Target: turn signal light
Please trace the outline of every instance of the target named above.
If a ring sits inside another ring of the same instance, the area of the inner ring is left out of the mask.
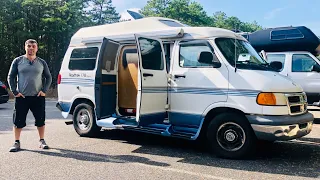
[[[257,103],[260,105],[269,105],[273,106],[277,104],[276,97],[273,93],[260,93],[257,98]]]

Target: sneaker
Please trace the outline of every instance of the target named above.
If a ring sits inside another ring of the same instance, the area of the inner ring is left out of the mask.
[[[16,152],[20,150],[20,143],[19,142],[15,142],[13,146],[10,148],[9,152]]]
[[[45,140],[40,140],[40,143],[39,148],[45,149],[49,149],[49,147],[46,143]]]

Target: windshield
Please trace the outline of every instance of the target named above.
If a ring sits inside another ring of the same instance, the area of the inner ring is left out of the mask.
[[[262,70],[275,71],[277,71],[269,65],[256,51],[251,45],[251,44],[245,41],[236,39],[226,38],[217,38],[215,41],[218,47],[224,56],[230,64],[234,67],[236,61],[236,67],[240,69]]]

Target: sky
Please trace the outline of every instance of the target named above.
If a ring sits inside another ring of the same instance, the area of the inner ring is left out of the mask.
[[[238,17],[241,21],[250,22],[257,21],[261,25],[266,28],[276,27],[291,26],[305,26],[311,29],[316,35],[320,36],[320,0],[268,0],[266,1],[260,0],[197,0],[192,0],[200,3],[204,8],[208,15],[213,15],[214,12],[220,11],[225,12],[227,16],[233,16]],[[113,0],[113,4],[116,8],[119,13],[121,13],[127,9],[138,8],[138,9],[142,8],[146,5],[148,0]]]

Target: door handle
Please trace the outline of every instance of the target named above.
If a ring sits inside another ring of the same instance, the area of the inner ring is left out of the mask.
[[[176,78],[182,78],[180,77],[184,78],[187,77],[185,75],[181,74],[177,74],[173,76]]]
[[[144,77],[153,76],[153,74],[147,73],[143,73],[143,75]]]

